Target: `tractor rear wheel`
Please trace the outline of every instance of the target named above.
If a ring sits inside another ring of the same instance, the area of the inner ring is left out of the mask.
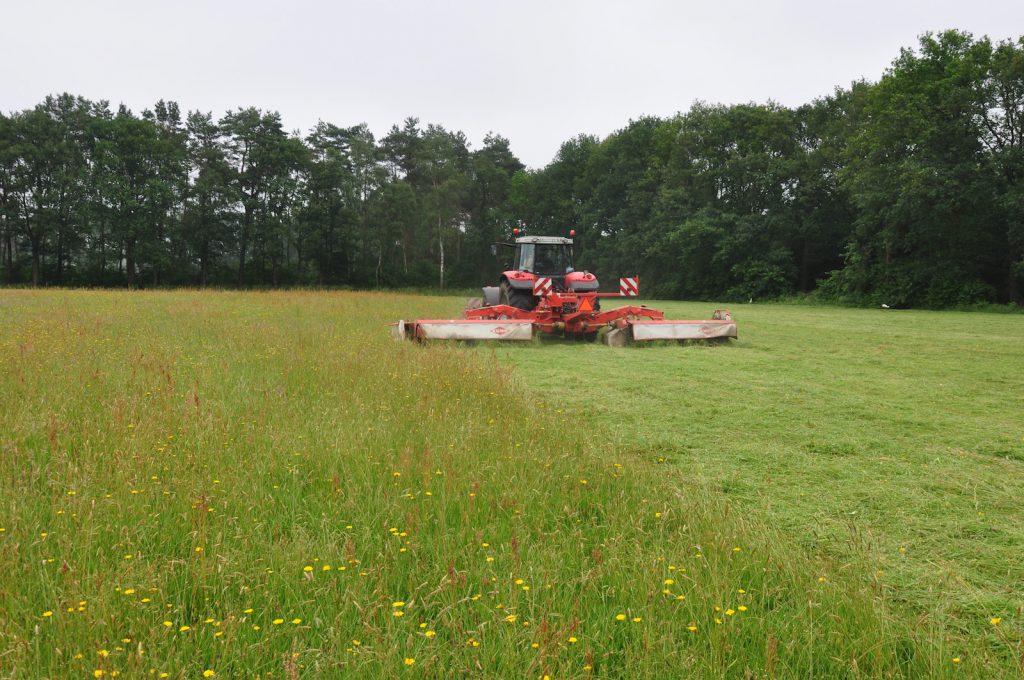
[[[511,306],[524,311],[530,311],[534,309],[535,303],[533,296],[529,291],[514,289],[507,283],[502,283],[500,287],[500,303],[506,305]]]

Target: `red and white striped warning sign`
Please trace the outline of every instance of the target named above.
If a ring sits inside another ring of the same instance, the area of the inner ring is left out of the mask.
[[[638,284],[638,277],[627,277],[625,278],[620,278],[620,296],[637,296],[639,291]]]
[[[533,291],[534,296],[544,296],[549,295],[552,291],[552,281],[550,277],[538,277],[534,280]]]

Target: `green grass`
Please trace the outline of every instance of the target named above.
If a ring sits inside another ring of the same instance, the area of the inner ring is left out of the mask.
[[[559,401],[593,427],[606,427],[617,448],[661,454],[679,468],[680,483],[704,490],[782,530],[809,553],[844,559],[863,554],[873,562],[890,601],[945,628],[969,635],[985,634],[992,616],[1016,621],[1012,637],[1019,640],[1024,576],[1024,325],[1021,315],[845,309],[807,306],[753,305],[733,309],[742,337],[726,346],[656,346],[615,350],[552,342],[500,349],[497,356],[516,364],[527,387]],[[654,303],[672,318],[704,318],[710,311],[708,304]]]
[[[391,342],[385,324],[395,318],[457,314],[462,302],[452,298],[344,293],[128,293],[0,290],[0,673],[2,678],[135,677],[315,677],[659,678],[676,677],[1013,677],[1019,674],[1020,492],[1020,317],[959,314],[881,316],[852,310],[770,307],[738,310],[743,340],[730,346],[628,348],[542,343],[516,347],[421,346]],[[895,320],[901,325],[883,338],[863,324]],[[677,306],[672,314],[706,313],[704,306]],[[923,329],[945,325],[941,339]]]

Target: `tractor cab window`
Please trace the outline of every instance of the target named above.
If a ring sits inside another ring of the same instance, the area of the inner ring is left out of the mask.
[[[535,274],[549,276],[562,276],[573,270],[572,265],[571,248],[565,244],[543,244],[521,243],[516,246],[516,258],[515,265],[517,270],[530,272]]]

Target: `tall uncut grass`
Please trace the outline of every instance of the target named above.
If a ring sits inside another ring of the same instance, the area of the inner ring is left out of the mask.
[[[955,638],[891,605],[868,560],[813,557],[772,524],[736,510],[653,451],[624,449],[579,411],[523,386],[510,366],[472,348],[394,343],[384,324],[400,317],[452,314],[452,299],[348,293],[126,293],[0,291],[0,677],[450,678],[941,677],[962,674],[1012,677],[1018,668],[1007,641],[991,636]]]

